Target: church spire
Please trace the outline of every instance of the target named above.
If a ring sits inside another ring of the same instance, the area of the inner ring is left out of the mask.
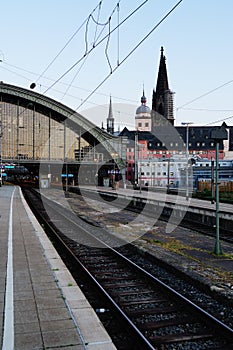
[[[146,105],[147,100],[145,96],[144,88],[144,84],[143,86],[143,94],[141,98],[141,103],[142,105]]]
[[[164,55],[164,50],[162,45],[161,50],[161,51],[159,67],[158,75],[157,79],[156,90],[153,90],[152,107],[153,111],[158,113],[163,116],[170,121],[172,125],[174,124],[173,107],[173,93],[169,88],[166,63],[166,58]]]
[[[112,109],[112,103],[111,96],[110,94],[109,110],[107,121],[107,132],[110,132],[108,133],[113,134],[114,132],[114,121]]]

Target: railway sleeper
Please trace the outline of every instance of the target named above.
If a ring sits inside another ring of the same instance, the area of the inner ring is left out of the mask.
[[[183,334],[185,333],[179,334],[173,334],[162,336],[151,336],[149,337],[151,342],[154,344],[152,345],[167,344],[177,343],[186,342],[191,342],[194,340],[201,340],[214,338],[214,336],[212,333],[200,332],[196,333],[198,334],[187,334],[189,333]]]
[[[138,305],[140,302],[140,305],[155,303],[163,303],[167,301],[164,299],[159,299],[155,300],[153,297],[153,299],[151,298],[147,298],[149,299],[140,300],[142,299],[136,300],[131,300],[133,301],[129,300],[130,301],[125,300],[121,302],[121,305],[125,306]]]
[[[120,296],[132,296],[136,295],[134,296],[145,294],[149,294],[152,292],[150,291],[137,291],[139,290],[133,291],[132,290],[130,291],[128,290],[124,291],[114,290],[116,289],[116,285],[115,287],[111,292],[111,294],[117,296],[117,297]]]
[[[105,283],[105,281],[103,278],[103,282],[109,289],[114,288],[122,288],[137,287],[144,286],[144,284],[143,283],[131,282],[132,283],[125,281],[125,279],[121,282],[123,283],[117,283],[119,284],[113,283]]]
[[[177,312],[177,309],[174,307],[165,307],[159,308],[155,307],[157,308],[138,309],[137,310],[133,309],[127,309],[126,313],[131,315],[129,316],[142,316],[146,314],[148,315],[171,313]]]
[[[147,321],[141,325],[140,323],[140,329],[143,330],[152,330],[159,329],[165,327],[175,326],[183,324],[188,324],[192,323],[192,319],[191,320],[190,316],[186,316],[188,317],[178,317],[165,320],[157,321]],[[194,323],[196,321],[194,320],[193,320]]]

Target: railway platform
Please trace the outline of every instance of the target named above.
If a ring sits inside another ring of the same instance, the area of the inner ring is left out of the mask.
[[[113,189],[109,187],[79,186],[80,191],[84,190],[94,193],[99,193],[105,196],[113,197],[124,200],[127,203],[134,203],[134,206],[141,208],[145,205],[147,209],[151,205],[157,213],[159,212],[163,212],[170,217],[169,224],[174,225],[178,225],[184,217],[195,224],[204,224],[211,227],[215,227],[216,223],[216,204],[206,200],[197,199],[190,196],[187,201],[184,196],[179,195],[168,194],[164,191],[153,191],[151,188],[146,191],[134,190],[130,188],[121,188]],[[218,213],[220,222],[220,228],[231,233],[233,230],[233,204],[219,203]],[[75,192],[75,187],[71,187],[71,190]]]
[[[75,350],[89,349],[102,350],[111,350],[115,347],[94,311],[79,288],[30,210],[22,195],[19,187],[11,186],[2,186],[0,190],[0,313],[0,342],[1,350],[40,350],[44,349]]]

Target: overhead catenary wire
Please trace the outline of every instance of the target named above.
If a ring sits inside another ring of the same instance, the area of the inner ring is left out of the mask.
[[[108,49],[110,38],[111,23],[112,17],[116,10],[117,8],[119,13],[119,4],[121,0],[119,0],[114,8],[108,17],[108,20],[104,23],[100,23],[99,21],[100,13],[102,2],[99,3],[99,9],[96,21],[91,13],[89,17],[86,24],[85,37],[85,48],[86,46],[85,52],[85,56],[84,61],[83,61],[81,66],[75,74],[65,92],[63,95],[62,99],[64,98],[71,86],[74,81],[77,77],[86,62],[89,55],[88,48],[89,45],[88,40],[88,35],[90,20],[91,18],[96,25],[94,37],[92,45],[94,48],[96,44],[96,42],[102,34],[102,33],[107,25],[108,25],[108,29],[109,35],[105,49],[105,54],[111,71],[111,65],[110,60],[108,54]],[[102,25],[102,29],[100,32],[98,36],[97,35],[97,28]],[[119,25],[119,20],[118,23]]]
[[[44,94],[48,92],[48,91],[62,79],[76,66],[86,57],[86,55],[90,53],[98,46],[111,34],[115,31],[122,25],[131,17],[142,7],[150,0],[146,0],[142,3],[126,17],[116,26],[111,30],[111,32],[106,35],[96,43],[94,47],[92,46],[89,51],[88,51],[79,59],[67,70],[49,87],[42,93]],[[179,1],[181,2],[183,0]]]
[[[44,75],[51,66],[61,54],[70,43],[73,39],[75,37],[85,24],[89,17],[90,16],[88,16],[77,29],[68,40],[66,43],[53,59],[47,66],[44,70],[39,76],[36,81],[36,83],[38,82],[40,78]],[[92,11],[91,13],[95,12],[95,10],[99,7],[99,3]],[[102,0],[99,2],[102,3]]]
[[[142,43],[151,35],[166,18],[178,7],[183,0],[179,0],[166,15],[156,24],[146,36],[133,48],[115,68],[110,71],[110,72],[97,86],[82,102],[76,109],[76,111],[95,93],[115,71],[127,60]]]
[[[231,81],[227,81],[226,83],[222,84],[215,88],[210,90],[207,92],[193,99],[182,105],[178,107],[177,106],[177,110],[182,109],[186,106],[210,94],[227,85],[233,82],[233,80],[229,80]]]
[[[117,39],[117,52],[118,56],[117,59],[117,63],[119,66],[120,58],[120,30],[119,26],[120,20],[120,7],[119,5],[120,1],[118,4],[117,12],[118,16],[117,18],[118,24]]]
[[[119,100],[133,104],[137,103],[139,101],[125,98],[126,97],[121,97],[113,95],[112,96],[114,99]],[[109,105],[105,105],[93,102],[94,101],[91,101],[87,102],[91,105],[102,108],[108,111]],[[38,73],[34,73],[23,68],[4,62],[7,65],[17,69],[35,75]],[[30,81],[30,79],[24,76],[5,67],[1,67],[1,68],[21,77],[29,81]],[[73,88],[80,89],[87,92],[88,92],[92,91],[78,86],[73,86]],[[82,101],[82,99],[72,95],[66,93],[67,96]],[[109,97],[109,94],[101,92],[96,93],[102,96]],[[64,95],[64,92],[56,89],[52,89],[57,93]],[[27,109],[28,108],[24,108],[20,113],[18,117],[22,115]],[[120,113],[118,109],[113,108],[113,112],[118,113]],[[131,116],[132,114],[124,111],[124,115],[126,115]],[[60,84],[62,84],[66,86],[70,86],[66,83],[64,82]],[[50,80],[54,80],[51,78],[46,77],[46,79]],[[124,124],[127,125],[132,126],[132,124],[126,124],[128,123]],[[61,100],[65,97],[63,96],[62,96]],[[2,129],[6,129],[3,126]]]
[[[97,22],[99,22],[100,15],[102,3],[102,1],[100,1],[98,7],[98,8]],[[96,38],[97,32],[98,24],[96,24],[95,32],[94,37],[94,41],[93,42],[97,41],[96,40]]]
[[[212,93],[220,89],[225,86],[229,85],[229,84],[233,83],[233,79],[230,80],[218,86],[195,98],[184,104],[176,109],[177,111],[181,109],[186,110],[200,111],[215,112],[232,112],[233,110],[233,109],[224,109],[226,110],[214,109],[196,108],[183,108],[186,106]],[[229,116],[231,117],[228,117],[216,120],[212,122],[205,124],[206,126],[214,124],[228,120],[233,118],[233,116]]]
[[[26,77],[26,76],[19,73],[8,68],[4,67],[1,64],[0,68],[20,77],[28,81],[31,81],[31,78]],[[4,64],[10,67],[17,69],[17,70],[31,74],[35,76],[39,75],[38,74],[34,72],[26,70],[26,69],[10,64],[4,61],[3,62]],[[128,99],[125,97],[121,97],[114,95],[111,96],[115,99],[124,101],[132,103],[137,103],[138,101],[136,100]],[[91,90],[76,85],[72,85],[72,88],[77,89],[88,92],[92,91]],[[100,92],[96,92],[96,94],[103,96],[109,97],[109,93]],[[58,93],[60,94],[64,94],[64,92],[57,89],[53,89],[53,91]],[[70,83],[62,82],[60,82],[60,84],[66,86],[70,86]],[[49,77],[45,77],[43,78],[50,81],[54,81],[55,80]],[[77,96],[69,95],[70,94],[66,95],[73,98],[77,98]],[[47,88],[46,86],[42,84],[41,87]]]
[[[62,97],[61,100],[65,98],[64,97],[68,94],[67,93],[71,87],[72,85],[72,84],[77,77],[84,65],[85,64],[88,57],[87,55],[84,61],[83,61],[81,66],[80,66],[78,70],[69,84],[66,89],[65,92],[64,92]]]
[[[196,111],[200,111],[215,112],[231,112],[233,111],[233,107],[232,109],[217,109],[201,108],[183,108],[183,110]]]
[[[233,116],[229,116],[231,117],[227,117],[219,120],[214,121],[210,123],[206,124],[206,126],[211,125],[216,123],[225,121],[233,118]]]

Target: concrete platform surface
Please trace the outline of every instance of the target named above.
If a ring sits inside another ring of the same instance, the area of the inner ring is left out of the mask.
[[[0,311],[0,341],[2,350],[40,350],[45,349],[68,350],[80,350],[84,349],[107,350],[116,349],[105,329],[62,261],[26,203],[19,187],[9,186],[2,186],[0,190]]]

